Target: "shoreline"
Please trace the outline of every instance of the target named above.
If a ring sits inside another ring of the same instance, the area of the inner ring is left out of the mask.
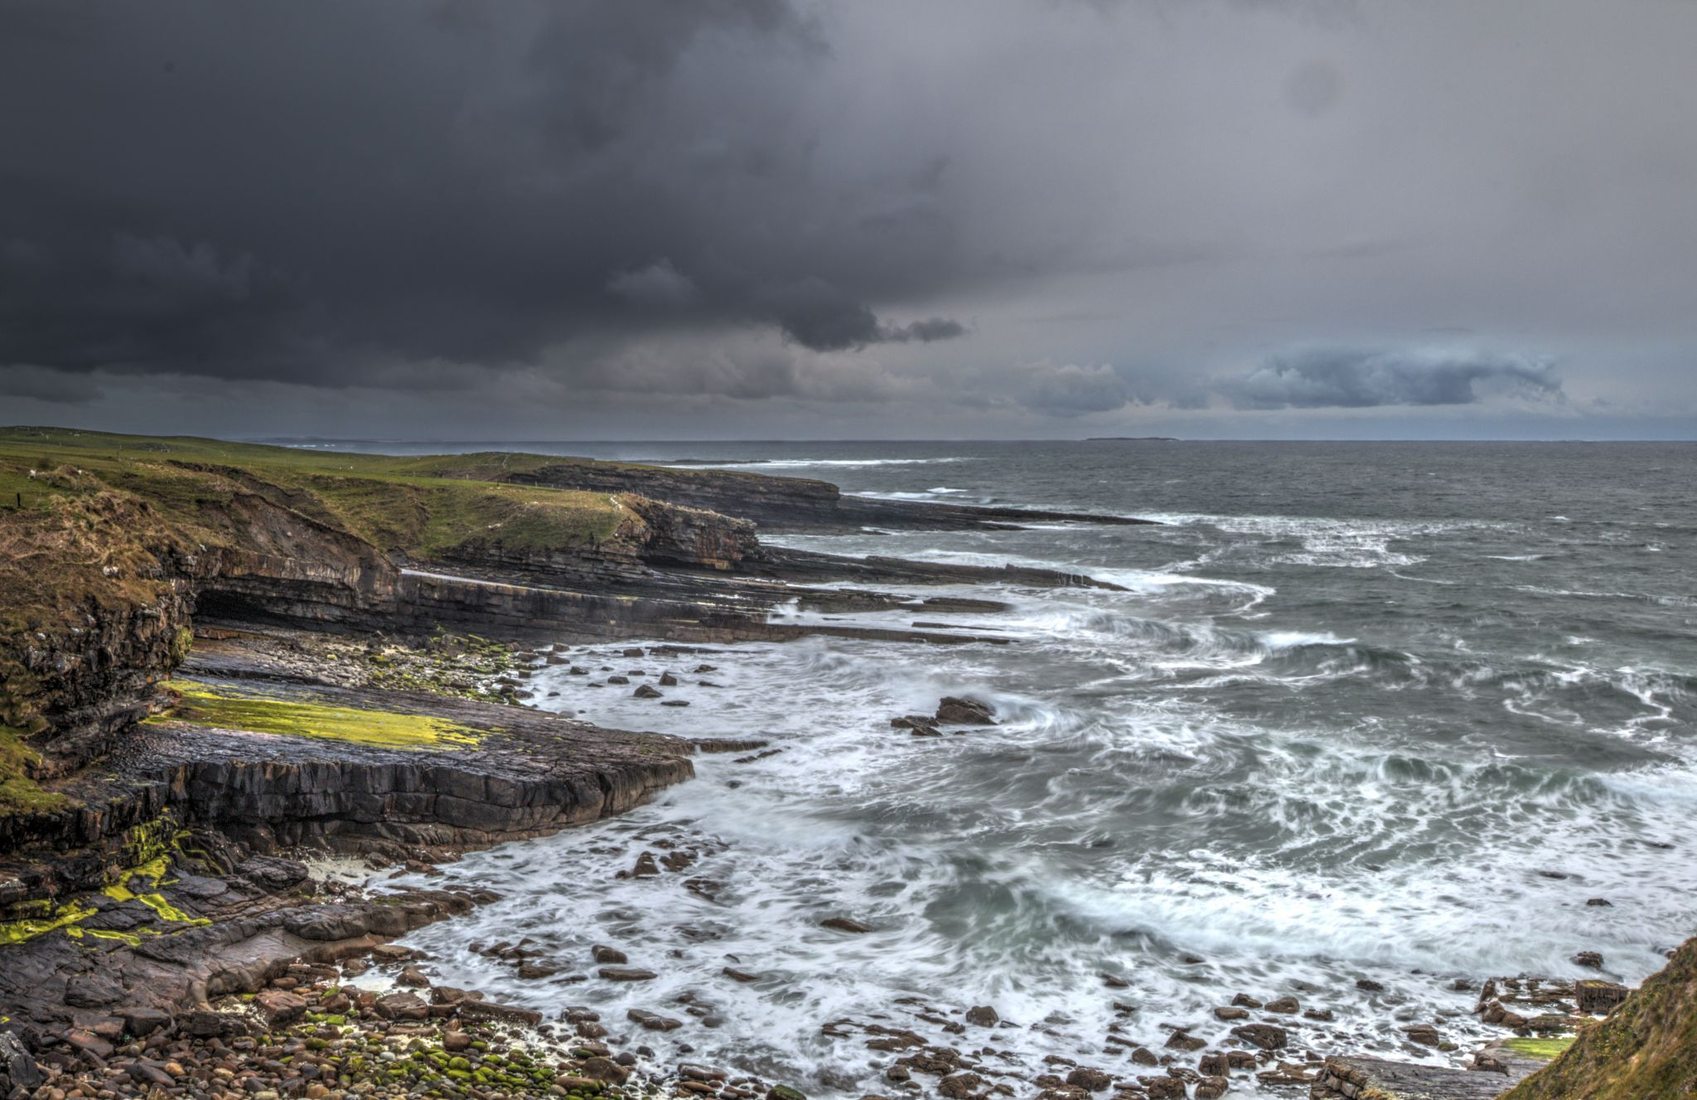
[[[1078,574],[807,553],[762,545],[754,523],[783,530],[856,529],[871,517],[910,529],[999,530],[1015,520],[1134,524],[1127,518],[844,498],[824,482],[535,458],[490,474],[485,455],[423,460],[431,507],[451,507],[457,541],[443,548],[439,531],[386,535],[415,509],[418,461],[374,463],[351,498],[345,472],[302,474],[262,448],[246,448],[247,469],[209,464],[201,451],[137,469],[131,461],[53,469],[46,508],[5,517],[25,543],[64,563],[89,518],[110,542],[86,574],[64,567],[63,589],[24,609],[3,724],[24,766],[4,782],[16,806],[0,816],[0,1016],[2,1084],[29,1094],[195,1095],[501,1095],[634,1093],[799,1100],[792,1083],[653,1065],[640,1040],[714,1015],[707,1003],[634,1009],[627,1020],[551,1019],[439,985],[388,940],[495,900],[486,889],[367,894],[314,878],[286,852],[350,853],[426,876],[435,861],[622,813],[693,775],[692,756],[718,751],[751,761],[770,751],[764,738],[701,740],[617,731],[521,705],[533,668],[559,665],[600,685],[643,692],[613,659],[661,656],[687,669],[693,647],[826,636],[923,646],[996,641],[1001,602],[956,594],[918,599],[885,591],[929,585],[1115,586]],[[1014,1070],[971,1042],[1003,1024],[993,1005],[911,1005],[912,1026],[869,1020],[819,1021],[831,1039],[857,1040],[881,1059],[883,1088],[963,1099],[1034,1092],[1045,1100],[1217,1097],[1238,1085],[1352,1097],[1398,1076],[1486,1098],[1542,1064],[1510,1046],[1482,1050],[1477,1072],[1327,1055],[1302,1038],[1303,1021],[1330,1018],[1282,991],[1220,990],[1211,1040],[1174,1025],[1160,1051],[1107,1035],[1102,1057],[1083,1063],[1055,1054],[1043,1071]],[[1474,1009],[1504,1034],[1568,1033],[1625,997],[1624,986],[1534,983],[1530,999],[1497,978]],[[540,978],[583,967],[586,981],[646,981],[611,959],[546,959],[522,942],[488,949]],[[553,1042],[569,1026],[568,1049],[546,1065],[477,1047],[516,1027],[518,1044]],[[969,713],[971,700],[943,700],[936,717],[895,715],[903,736],[930,736]],[[314,1056],[393,1038],[424,1055],[355,1063]],[[547,507],[539,542],[490,541],[485,516],[530,523]],[[682,853],[647,853],[628,873],[662,878],[685,870]],[[348,993],[376,956],[379,973],[421,993]],[[899,612],[909,625],[879,629],[833,621],[834,614]],[[1404,1029],[1414,1048],[1441,1049],[1443,1034],[1424,1022]],[[826,926],[854,936],[865,929],[848,913]],[[926,612],[976,616],[963,626],[924,619]],[[791,602],[813,620],[784,622],[774,612]],[[1108,974],[1103,997],[1132,984]],[[34,1081],[37,1060],[58,1076]],[[199,494],[185,510],[180,481]]]

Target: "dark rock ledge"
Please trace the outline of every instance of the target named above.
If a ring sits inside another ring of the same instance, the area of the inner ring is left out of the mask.
[[[153,1040],[202,1043],[250,1025],[212,1007],[221,996],[253,994],[305,965],[336,963],[369,953],[393,937],[495,898],[485,892],[412,891],[373,897],[310,879],[305,865],[280,856],[302,848],[360,854],[421,869],[427,861],[511,839],[536,836],[635,807],[657,790],[693,776],[691,743],[659,735],[618,732],[524,708],[449,697],[318,685],[209,678],[198,686],[227,698],[430,720],[467,733],[441,743],[402,748],[315,736],[310,709],[298,733],[254,733],[163,715],[115,736],[105,756],[52,784],[72,808],[6,818],[0,865],[0,1036],[7,1036],[0,1096],[35,1095],[29,1058],[65,1073],[104,1074],[115,1049]],[[116,1095],[149,1095],[153,1063],[142,1060],[133,1084]]]
[[[301,845],[395,857],[420,851],[449,852],[542,834],[630,809],[659,789],[693,776],[689,743],[660,735],[616,731],[526,708],[435,695],[208,679],[210,689],[264,699],[438,719],[476,731],[477,744],[397,749],[322,737],[214,729],[162,715],[119,735],[103,759],[53,786],[75,804],[61,811],[0,819],[0,904],[97,888],[113,878],[134,846],[133,831],[169,812],[182,825],[215,831],[258,853]]]

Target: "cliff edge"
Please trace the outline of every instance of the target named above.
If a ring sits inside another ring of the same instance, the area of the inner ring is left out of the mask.
[[[1504,1095],[1501,1100],[1658,1100],[1697,1096],[1697,937],[1677,948],[1666,968],[1649,978],[1606,1018],[1582,1029],[1572,1046],[1544,1068]]]

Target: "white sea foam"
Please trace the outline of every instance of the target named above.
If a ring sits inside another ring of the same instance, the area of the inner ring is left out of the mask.
[[[777,458],[743,462],[728,461],[721,463],[704,462],[687,464],[695,468],[745,468],[762,470],[784,468],[834,468],[847,469],[956,463],[973,460],[964,456],[944,456],[920,458],[821,459],[791,459]]]
[[[1427,555],[1390,547],[1393,541],[1414,546],[1424,541],[1462,532],[1501,529],[1505,524],[1487,521],[1441,520],[1407,520],[1271,515],[1227,515],[1203,513],[1144,513],[1144,517],[1165,524],[1184,527],[1207,526],[1252,542],[1215,548],[1208,560],[1234,561],[1241,557],[1262,565],[1296,565],[1343,568],[1388,568],[1412,566],[1427,560]]]
[[[988,1003],[1018,1026],[996,1031],[994,1045],[1032,1073],[1048,1053],[1102,1065],[1105,1028],[1160,1050],[1168,1020],[1222,1041],[1210,1010],[1239,989],[1334,1010],[1335,1021],[1303,1026],[1314,1050],[1399,1049],[1405,1023],[1436,1018],[1463,1049],[1486,1035],[1452,978],[1568,971],[1574,950],[1598,949],[1621,979],[1641,979],[1691,924],[1697,869],[1681,848],[1697,795],[1697,750],[1682,733],[1697,713],[1692,674],[1638,652],[1609,655],[1621,616],[1601,615],[1557,542],[1479,520],[1370,520],[1173,513],[1170,528],[783,536],[800,548],[1088,573],[1128,591],[995,585],[894,588],[896,596],[988,596],[1011,606],[999,615],[909,607],[862,615],[808,613],[800,597],[777,612],[789,621],[978,632],[993,628],[1015,644],[912,647],[834,637],[625,659],[619,645],[573,652],[594,677],[542,665],[531,682],[541,704],[610,725],[703,737],[763,738],[778,754],[741,763],[723,756],[696,757],[698,778],[621,817],[547,839],[470,855],[448,873],[506,895],[468,917],[413,932],[443,980],[549,1011],[587,1003],[616,1021],[631,1007],[683,1016],[674,999],[690,993],[723,1024],[646,1037],[662,1067],[684,1057],[793,1082],[824,1098],[875,1092],[883,1064],[853,1039],[821,1036],[824,1020],[873,1018],[962,1046],[899,999],[915,995],[949,1016]],[[931,711],[945,693],[991,701],[1003,724],[925,739],[888,726],[892,715]],[[530,935],[568,966],[559,977],[526,983],[467,944]],[[1468,605],[1483,556],[1537,559],[1550,594],[1503,587]],[[594,943],[612,943],[661,975],[654,983],[573,982]],[[590,687],[606,667],[680,674],[667,709],[622,687]],[[642,850],[697,852],[684,872],[617,880]],[[1102,971],[1134,976],[1139,1013],[1118,1021]],[[871,922],[873,933],[848,937],[818,924],[840,914]],[[1504,615],[1513,600],[1537,609],[1537,630]],[[1626,613],[1665,617],[1667,604],[1639,597]],[[875,491],[919,494],[907,473]],[[761,976],[746,986],[723,977],[726,964]],[[1364,976],[1387,987],[1379,996],[1355,988]]]

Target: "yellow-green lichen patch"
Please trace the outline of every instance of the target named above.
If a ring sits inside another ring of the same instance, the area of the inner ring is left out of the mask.
[[[196,681],[175,681],[168,685],[179,701],[164,717],[225,729],[308,737],[393,749],[454,749],[478,744],[485,732],[435,716],[337,706],[315,702],[220,692]]]
[[[1552,1060],[1570,1047],[1574,1040],[1574,1035],[1554,1038],[1514,1038],[1506,1041],[1505,1046],[1516,1053],[1528,1057],[1546,1061]]]
[[[0,923],[0,945],[21,943],[55,930],[64,929],[69,934],[82,931],[74,926],[96,913],[96,909],[80,902],[74,901],[63,906],[50,906],[44,915],[37,917],[29,917]]]
[[[161,870],[152,877],[156,879],[161,875],[171,853],[177,850],[184,830],[171,810],[167,809],[151,820],[135,825],[125,832],[123,843],[124,853],[133,875],[157,863]]]
[[[128,886],[115,884],[105,887],[102,892],[108,897],[118,902],[137,901],[151,909],[159,919],[168,922],[191,925],[204,925],[212,923],[206,918],[195,917],[173,905],[158,891],[140,892],[132,891]]]
[[[131,947],[138,946],[145,937],[141,932],[127,932],[103,929],[86,929],[75,925],[65,930],[68,935],[78,938],[85,936],[93,939],[123,943]],[[151,930],[147,930],[147,935],[156,935]]]
[[[117,881],[103,888],[104,895],[119,903],[135,901],[147,906],[162,921],[190,925],[205,925],[211,923],[208,919],[194,916],[171,904],[157,888],[162,885],[169,868],[169,855],[161,854],[149,862],[126,870],[119,875]]]

